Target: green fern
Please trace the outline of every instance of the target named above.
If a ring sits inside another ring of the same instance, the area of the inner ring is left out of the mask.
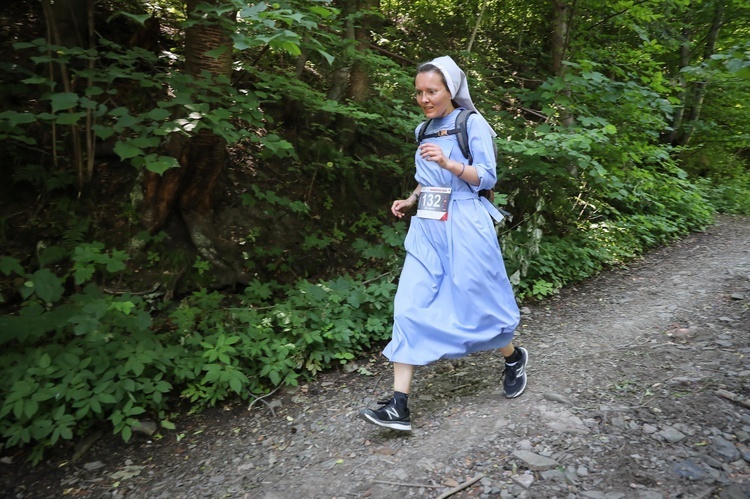
[[[72,217],[70,220],[70,226],[63,232],[62,239],[66,248],[72,248],[81,243],[86,242],[86,235],[87,235],[92,223],[91,219],[87,217],[78,218]]]

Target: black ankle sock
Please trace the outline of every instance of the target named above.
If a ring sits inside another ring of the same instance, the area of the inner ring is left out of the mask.
[[[398,405],[406,406],[408,399],[408,394],[402,393],[403,392],[394,391],[393,397],[396,402],[397,406]]]
[[[509,364],[512,364],[521,360],[521,355],[518,349],[514,349],[514,352],[509,357],[505,357],[505,362]]]

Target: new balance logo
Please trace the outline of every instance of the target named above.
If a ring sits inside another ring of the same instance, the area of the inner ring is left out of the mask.
[[[393,420],[401,418],[396,408],[394,407],[389,407],[385,409],[386,414]]]

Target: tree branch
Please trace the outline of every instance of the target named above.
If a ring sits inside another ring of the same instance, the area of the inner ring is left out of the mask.
[[[626,12],[631,8],[638,5],[648,2],[652,0],[642,0],[635,3],[629,7],[622,10],[604,18],[598,22],[592,25],[589,29],[592,29],[606,22],[611,19],[620,15]]]
[[[487,3],[487,0],[483,0],[481,8],[474,28],[471,37],[467,46],[467,52],[471,52],[477,33],[482,21],[483,15],[485,11]]]
[[[464,489],[469,487],[475,483],[483,478],[486,474],[479,474],[472,479],[458,486],[451,489],[438,497],[437,499],[443,499],[447,498]]]

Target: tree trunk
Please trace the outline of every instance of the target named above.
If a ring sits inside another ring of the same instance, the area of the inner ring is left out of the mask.
[[[682,141],[683,145],[688,145],[692,137],[696,124],[699,120],[706,92],[707,82],[705,81],[696,82],[693,100],[688,119],[687,133],[684,136]],[[716,0],[712,22],[706,38],[706,44],[704,49],[703,60],[707,60],[714,54],[720,28],[723,22],[724,14],[724,4],[723,0]]]
[[[369,96],[370,88],[369,71],[365,64],[355,56],[343,62],[344,66],[333,74],[329,98],[335,100],[346,100],[354,102],[365,102]],[[345,38],[355,41],[356,52],[365,53],[369,50],[370,42],[367,26],[368,17],[364,16],[356,20],[354,15],[363,10],[371,10],[374,6],[372,0],[349,0],[343,5],[343,10],[347,15]],[[358,145],[357,134],[357,122],[350,118],[341,116],[336,119],[335,127],[340,131],[341,145],[347,151]]]
[[[350,77],[351,69],[351,62],[342,58],[338,61],[339,67],[332,72],[329,89],[327,95],[327,99],[339,102],[345,98]],[[355,40],[355,33],[354,20],[350,12],[346,11],[351,15],[345,20],[345,29],[344,38],[348,40]]]
[[[687,86],[684,75],[681,70],[689,65],[690,61],[690,31],[686,20],[686,24],[682,31],[682,43],[680,47],[680,58],[678,76],[679,82],[682,89],[679,96],[680,101],[682,104],[676,111],[672,125],[672,129],[670,133],[668,142],[673,145],[677,145],[681,137],[686,104],[687,104]]]
[[[170,215],[176,210],[187,227],[191,240],[200,254],[217,268],[222,275],[218,280],[223,284],[233,284],[238,281],[246,281],[237,266],[226,262],[217,248],[218,237],[213,220],[213,196],[217,181],[227,160],[226,141],[206,128],[189,137],[177,133],[169,136],[166,143],[166,152],[178,160],[181,167],[169,170],[162,175],[147,171],[144,181],[144,195],[142,221],[151,234],[161,229]],[[230,76],[232,69],[232,41],[226,29],[220,22],[200,20],[185,30],[185,72],[197,79],[205,71],[213,77]],[[220,0],[188,0],[186,4],[189,19],[199,3],[220,4]],[[226,48],[219,56],[208,53],[219,48]]]
[[[553,30],[551,40],[551,52],[552,58],[551,65],[552,73],[556,76],[562,76],[564,71],[563,63],[567,49],[567,43],[569,36],[569,27],[570,9],[567,0],[553,0],[554,13],[553,18]]]
[[[467,45],[466,52],[471,53],[473,46],[486,9],[487,4],[487,0],[482,0],[482,2],[478,16],[469,41]]]
[[[43,0],[42,4],[46,22],[48,43],[65,47],[93,48],[93,3],[89,0]],[[89,110],[83,131],[78,124],[70,124],[70,138],[77,174],[79,193],[83,188],[85,183],[89,181],[93,173],[94,146],[91,117],[91,111]],[[63,92],[83,92],[86,81],[82,79],[78,82],[71,78],[69,68],[63,61],[56,65],[50,64],[49,70],[50,78],[56,81]],[[52,134],[53,140],[51,146],[54,164],[58,167],[57,134],[57,126],[53,124]],[[89,70],[93,65],[93,59],[89,64]],[[82,131],[84,136],[82,141]]]
[[[554,75],[558,77],[564,76],[565,70],[565,66],[563,63],[566,57],[570,37],[572,10],[569,0],[553,0],[554,13],[553,16],[553,29],[551,39],[551,68]],[[561,107],[560,112],[561,123],[565,126],[569,126],[573,124],[573,116],[565,109]],[[577,174],[577,168],[574,164],[572,167],[572,174]],[[570,98],[570,91],[566,89],[563,92]]]

